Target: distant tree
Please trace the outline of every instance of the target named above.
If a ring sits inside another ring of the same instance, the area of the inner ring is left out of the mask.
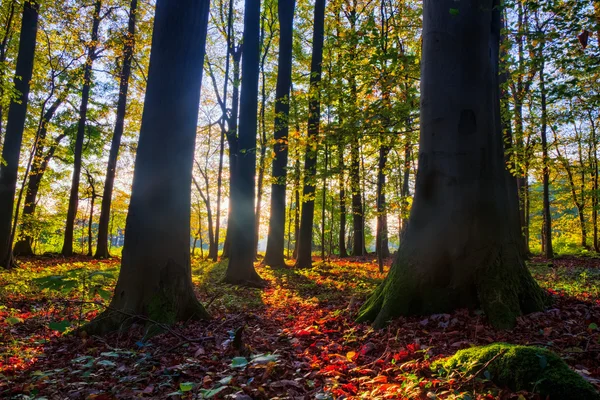
[[[132,193],[127,220],[121,270],[110,309],[86,326],[88,332],[105,332],[119,328],[125,317],[117,311],[122,310],[168,323],[196,318],[207,318],[208,314],[196,298],[192,287],[190,261],[190,219],[192,172],[202,76],[208,18],[209,0],[157,0],[149,72],[133,182]]]
[[[12,247],[14,232],[12,232],[12,219],[18,172],[20,153],[27,112],[30,86],[33,71],[37,32],[38,28],[39,4],[36,0],[26,0],[23,5],[23,10],[14,85],[18,95],[10,102],[4,145],[2,151],[2,158],[0,166],[0,267],[7,268],[14,266]]]
[[[109,257],[108,244],[108,236],[110,216],[110,212],[116,169],[117,160],[123,132],[126,111],[127,99],[133,54],[135,43],[135,32],[137,9],[137,0],[131,0],[129,11],[129,17],[127,34],[124,39],[123,54],[123,62],[120,74],[120,81],[115,126],[109,155],[101,207],[101,211],[98,228],[98,241],[95,258],[105,258]]]
[[[286,216],[285,215],[288,151],[289,137],[289,98],[291,83],[292,61],[293,24],[295,0],[280,0],[278,4],[278,12],[280,28],[277,83],[275,96],[274,149],[275,156],[272,163],[271,210],[269,224],[269,231],[264,263],[273,267],[280,267],[285,266],[284,255],[284,237]]]
[[[414,202],[407,228],[394,263],[387,277],[362,307],[358,321],[372,320],[377,328],[385,325],[391,318],[402,315],[440,313],[463,307],[482,307],[490,322],[497,328],[511,328],[520,314],[542,310],[544,303],[543,293],[526,268],[520,250],[518,232],[509,202],[500,118],[498,65],[499,51],[500,14],[498,0],[488,0],[481,2],[463,2],[424,0],[423,57],[421,76],[421,128],[419,165]]]
[[[255,209],[254,205],[255,193],[257,119],[258,101],[258,87],[260,52],[259,40],[260,28],[260,2],[253,0],[246,0],[244,12],[243,54],[241,75],[242,81],[240,100],[240,116],[237,159],[232,173],[234,180],[231,185],[230,201],[231,207],[231,216],[228,232],[230,236],[229,261],[225,276],[225,282],[244,285],[259,286],[264,283],[254,268],[255,250],[254,230],[255,226]]]
[[[314,216],[317,154],[317,143],[320,126],[320,85],[322,68],[324,33],[325,0],[316,0],[315,4],[311,67],[309,97],[308,140],[305,155],[303,190],[301,216],[298,241],[298,248],[296,264],[296,268],[308,268],[312,266],[312,240]]]
[[[73,253],[73,245],[74,225],[78,208],[79,192],[79,187],[82,165],[83,147],[86,130],[87,116],[92,80],[92,70],[93,64],[98,56],[97,52],[99,33],[99,26],[101,19],[101,8],[102,4],[101,0],[96,0],[94,4],[93,17],[90,41],[87,46],[87,55],[84,67],[83,84],[75,144],[74,155],[74,160],[72,180],[62,251],[62,255],[70,257]]]

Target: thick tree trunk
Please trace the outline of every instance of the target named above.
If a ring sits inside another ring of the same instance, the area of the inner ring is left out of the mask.
[[[409,134],[407,135],[404,147],[403,174],[401,193],[400,225],[399,234],[399,241],[402,242],[402,238],[407,227],[409,215],[409,207],[410,187],[409,183],[410,175],[410,171],[411,151],[412,145]]]
[[[295,0],[290,1],[278,1],[278,13],[280,29],[278,64],[278,71],[275,98],[274,147],[275,156],[272,163],[271,208],[268,236],[264,264],[277,268],[285,266],[284,255],[284,243],[286,194],[289,135],[289,96],[291,84],[292,61],[293,23]]]
[[[129,12],[128,30],[123,51],[123,63],[120,75],[120,82],[117,106],[116,121],[108,161],[100,214],[98,230],[98,239],[95,258],[108,258],[110,255],[108,249],[108,239],[110,212],[118,155],[120,147],[121,139],[124,129],[129,81],[131,70],[131,65],[135,42],[135,31],[137,8],[137,0],[131,0]]]
[[[260,3],[252,0],[246,0],[245,6],[243,39],[244,53],[242,65],[242,84],[240,100],[240,121],[238,139],[239,147],[230,196],[232,209],[230,225],[231,242],[229,252],[229,261],[224,280],[226,283],[256,286],[262,286],[264,283],[254,268],[255,250],[254,230],[255,224],[255,210],[254,206],[256,166],[256,144],[260,50],[259,45],[260,23]]]
[[[324,36],[324,26],[325,0],[315,0],[314,24],[309,95],[308,141],[306,148],[305,158],[302,207],[296,268],[308,268],[312,266],[312,239],[314,216],[315,186],[316,172],[317,148],[316,144],[320,127],[320,86],[322,67]]]
[[[527,270],[520,253],[510,212],[498,101],[497,55],[490,34],[500,27],[498,10],[493,1],[456,3],[452,0],[424,0],[423,50],[421,92],[421,130],[419,164],[414,203],[406,233],[395,261],[386,279],[362,307],[358,320],[372,320],[378,328],[394,316],[448,312],[456,308],[481,306],[492,324],[499,328],[508,328],[514,325],[517,315],[543,309],[543,293]],[[458,7],[459,12],[456,16],[447,12],[451,7]]]
[[[379,261],[390,256],[388,241],[388,235],[386,203],[385,192],[386,177],[385,170],[387,162],[387,159],[390,148],[386,146],[380,146],[379,151],[378,169],[377,188],[377,216],[376,239],[376,251]]]
[[[12,221],[21,146],[26,117],[30,85],[33,70],[38,24],[38,16],[39,5],[36,0],[24,1],[16,69],[15,73],[14,86],[19,95],[11,101],[9,108],[5,139],[2,154],[3,163],[0,164],[0,268],[9,268],[14,266],[12,251],[12,243],[14,234],[12,230]]]
[[[123,326],[123,321],[132,321],[131,315],[146,316],[156,321],[170,323],[197,318],[207,318],[208,314],[196,298],[192,287],[190,261],[190,220],[192,172],[203,65],[209,6],[208,0],[158,0],[156,6],[148,80],[134,174],[131,198],[127,221],[121,271],[109,309],[84,328],[89,333],[99,333],[117,329]]]
[[[73,255],[73,241],[74,225],[77,213],[79,196],[79,187],[82,164],[82,160],[83,144],[85,136],[87,117],[87,111],[91,88],[92,72],[93,63],[97,56],[96,51],[98,43],[98,33],[100,21],[101,4],[101,0],[96,0],[94,5],[93,20],[91,35],[91,40],[88,45],[88,51],[84,71],[82,94],[77,132],[75,141],[73,173],[66,220],[63,247],[61,252],[63,256],[69,256]]]

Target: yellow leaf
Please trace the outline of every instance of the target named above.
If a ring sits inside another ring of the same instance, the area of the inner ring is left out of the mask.
[[[351,351],[346,354],[346,359],[347,357],[348,361],[352,362],[355,356],[356,356],[356,352],[352,351]]]

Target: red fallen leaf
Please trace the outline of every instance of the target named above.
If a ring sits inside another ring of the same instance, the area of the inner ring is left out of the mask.
[[[407,350],[412,353],[413,353],[419,350],[420,348],[420,344],[418,343],[413,343],[415,344],[411,344],[407,345]]]
[[[298,336],[302,337],[306,336],[310,336],[314,334],[320,334],[320,332],[315,328],[311,326],[311,327],[300,329],[296,331],[295,330],[295,335]]]
[[[356,395],[358,391],[358,388],[354,385],[351,383],[347,383],[342,385],[342,389],[346,391],[351,393],[352,395]]]
[[[378,383],[381,384],[389,382],[387,376],[383,375],[378,375],[370,381],[366,382],[372,384]]]

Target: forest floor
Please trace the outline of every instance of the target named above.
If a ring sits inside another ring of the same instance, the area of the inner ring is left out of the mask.
[[[448,314],[398,319],[385,329],[375,331],[368,325],[353,322],[360,304],[383,278],[372,256],[364,259],[336,259],[316,263],[313,269],[305,270],[257,268],[259,274],[270,282],[266,289],[241,288],[219,283],[226,264],[194,260],[193,279],[198,296],[213,317],[210,321],[189,322],[166,329],[149,324],[103,337],[88,337],[70,332],[96,315],[111,296],[120,260],[99,261],[88,259],[37,258],[22,260],[20,269],[0,273],[0,398],[31,399],[91,399],[166,398],[301,399],[378,398],[535,399],[535,394],[513,393],[490,382],[483,376],[473,376],[459,370],[441,377],[429,367],[432,360],[452,355],[459,349],[496,342],[531,344],[548,348],[560,354],[570,366],[600,389],[600,259],[566,257],[557,259],[551,264],[534,258],[529,266],[536,279],[556,299],[551,309],[519,318],[517,326],[510,331],[496,331],[489,326],[481,312],[461,310]]]

